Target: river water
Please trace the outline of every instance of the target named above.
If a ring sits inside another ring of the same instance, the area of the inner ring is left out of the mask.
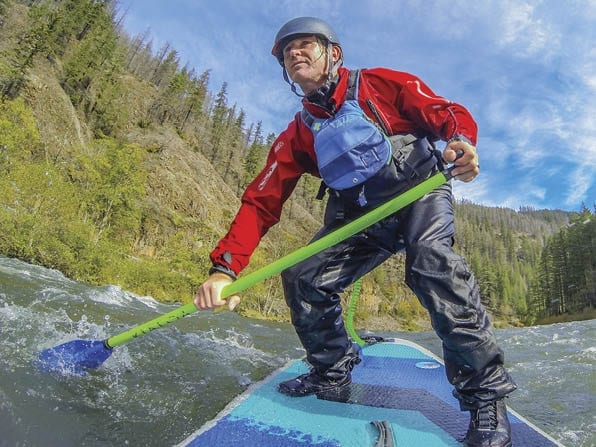
[[[0,447],[33,446],[170,446],[180,441],[215,415],[237,394],[294,358],[304,355],[290,325],[248,319],[229,312],[200,312],[118,347],[102,367],[84,377],[42,372],[32,364],[41,350],[75,339],[102,340],[176,308],[145,297],[138,297],[114,286],[94,287],[67,279],[59,272],[0,257]],[[496,331],[507,356],[508,367],[520,387],[510,398],[509,405],[568,447],[596,447],[595,398],[596,320]],[[383,333],[413,340],[440,354],[439,343],[433,333]]]

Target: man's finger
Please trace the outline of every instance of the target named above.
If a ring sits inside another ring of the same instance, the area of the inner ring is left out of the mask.
[[[228,297],[227,301],[228,303],[228,309],[231,311],[233,311],[236,306],[240,303],[240,297],[237,295],[233,295],[235,296]]]

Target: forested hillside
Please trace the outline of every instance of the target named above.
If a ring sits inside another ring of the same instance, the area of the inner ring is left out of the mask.
[[[169,46],[153,48],[150,35],[128,36],[122,29],[117,2],[84,0],[26,1],[0,0],[0,253],[58,269],[73,278],[101,284],[118,284],[126,289],[162,300],[188,301],[209,268],[208,253],[227,228],[239,204],[239,195],[261,167],[274,135],[263,135],[261,123],[248,123],[241,105],[229,103],[226,83],[211,90],[209,68],[199,72],[181,63],[177,51]],[[480,281],[485,302],[500,324],[532,323],[557,315],[592,316],[595,293],[594,211],[586,208],[574,214],[553,210],[490,208],[465,202],[456,204],[458,234],[457,249],[464,253]],[[357,326],[385,329],[428,327],[424,311],[403,282],[403,260],[400,255],[367,276],[357,315]],[[249,272],[303,245],[317,229],[325,202],[314,200],[320,181],[304,176],[287,205],[281,223],[269,233],[253,257]],[[245,291],[240,311],[257,317],[288,319],[278,277]]]

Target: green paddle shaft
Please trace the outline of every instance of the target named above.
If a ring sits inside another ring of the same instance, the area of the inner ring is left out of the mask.
[[[222,292],[223,298],[236,294],[295,265],[304,260],[336,244],[361,231],[412,203],[452,178],[450,170],[446,170],[435,174],[424,181],[367,213],[319,239],[253,272],[239,278],[224,288]],[[192,302],[163,315],[106,339],[105,343],[108,348],[113,348],[171,323],[198,310]]]

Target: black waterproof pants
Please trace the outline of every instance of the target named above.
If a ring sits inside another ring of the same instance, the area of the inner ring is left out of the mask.
[[[444,185],[406,208],[365,230],[285,271],[282,276],[286,300],[291,312],[292,322],[307,353],[307,360],[320,374],[344,364],[350,367],[354,363],[346,360],[356,355],[343,324],[339,294],[356,280],[402,249],[406,249],[406,282],[429,313],[433,328],[442,341],[444,357],[448,379],[455,388],[454,394],[459,400],[462,411],[484,406],[485,402],[500,398],[515,390],[516,386],[503,366],[503,352],[497,345],[491,324],[480,299],[479,289],[474,276],[463,258],[452,250],[454,226],[451,185]],[[337,223],[327,224],[313,239],[319,238],[336,227]]]

